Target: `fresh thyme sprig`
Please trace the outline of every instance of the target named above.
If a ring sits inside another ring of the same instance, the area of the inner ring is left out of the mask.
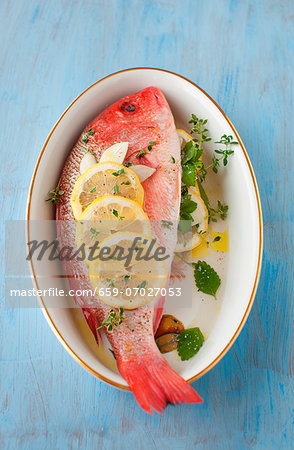
[[[59,196],[65,195],[63,194],[65,193],[63,190],[59,189],[60,184],[61,180],[60,179],[56,188],[49,191],[49,193],[48,193],[50,197],[47,199],[46,200],[47,202],[50,201],[53,203],[51,204],[55,204],[58,202],[62,202],[62,200]]]
[[[222,220],[225,220],[226,219],[229,207],[228,205],[222,204],[220,200],[218,200],[217,203],[217,207],[216,209],[212,208],[209,204],[208,209],[208,221],[217,222],[216,216],[218,215]]]
[[[193,124],[193,127],[191,131],[191,134],[195,134],[199,136],[199,139],[194,138],[193,140],[197,143],[201,149],[201,147],[202,142],[207,142],[211,140],[211,138],[207,136],[208,129],[204,127],[207,123],[209,119],[199,119],[195,114],[191,114],[191,120],[188,122]]]
[[[214,150],[214,153],[222,156],[218,157],[215,154],[212,159],[212,163],[208,166],[204,168],[204,164],[199,170],[198,169],[197,176],[200,180],[201,181],[205,181],[204,180],[209,169],[212,168],[212,169],[214,173],[218,173],[218,170],[220,166],[220,162],[222,161],[224,166],[226,166],[228,162],[228,157],[234,153],[234,151],[230,149],[229,148],[230,145],[235,145],[239,143],[237,142],[232,140],[234,136],[224,134],[219,141],[214,142],[216,143],[225,145],[225,149],[220,149]]]
[[[114,327],[116,327],[122,324],[124,320],[124,310],[123,308],[119,308],[118,315],[112,308],[110,311],[107,317],[105,318],[100,326],[96,328],[98,330],[104,327],[106,328],[108,332],[112,332]]]

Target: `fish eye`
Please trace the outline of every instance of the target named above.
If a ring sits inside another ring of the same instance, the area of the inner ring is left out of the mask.
[[[123,112],[132,113],[136,112],[137,108],[137,107],[134,103],[130,102],[124,102],[120,107],[120,108]]]

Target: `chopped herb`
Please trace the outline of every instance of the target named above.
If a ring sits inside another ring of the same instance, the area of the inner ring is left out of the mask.
[[[146,150],[145,152],[141,146],[140,152],[136,155],[136,158],[140,158],[146,154]]]
[[[160,221],[162,222],[162,226],[165,228],[166,228],[170,229],[173,224],[173,222],[165,220]]]
[[[91,226],[90,231],[92,235],[91,238],[91,240],[95,238],[94,237],[98,236],[99,232],[93,228]]]
[[[126,182],[122,182],[121,185],[129,185],[132,183],[129,181],[124,181]]]
[[[94,155],[94,152],[92,150],[85,148],[83,148],[83,152],[85,153],[89,153],[93,155]]]
[[[218,289],[221,283],[221,281],[218,275],[214,269],[208,264],[204,261],[199,261],[196,263],[192,263],[194,270],[194,277],[197,288],[203,293],[211,295],[215,297]]]
[[[119,308],[118,315],[112,308],[110,311],[107,317],[105,318],[100,326],[95,329],[98,330],[104,327],[106,328],[108,332],[110,332],[114,329],[112,328],[122,324],[124,320],[124,310],[123,308]]]
[[[113,192],[114,190],[114,194],[118,194],[119,190],[119,186],[117,185],[118,184],[114,185]]]
[[[110,279],[111,278],[106,278],[107,283],[108,281],[109,287],[114,287],[114,280]]]
[[[151,151],[153,146],[157,144],[155,143],[157,142],[151,141],[149,142],[147,147],[148,151]]]
[[[49,191],[49,198],[45,200],[48,202],[49,201],[53,203],[51,204],[55,204],[58,202],[62,202],[62,200],[59,196],[65,195],[64,194],[65,192],[59,188],[61,180],[60,179],[56,188]]]
[[[126,167],[129,167],[133,165],[133,163],[131,162],[127,162],[127,161],[123,163]]]
[[[220,236],[216,236],[213,240],[212,243],[215,242],[217,242],[221,240],[221,237]]]
[[[173,163],[175,163],[175,159],[172,155],[171,158],[171,159]]]
[[[178,335],[177,339],[178,339],[177,351],[179,356],[180,356],[182,361],[188,360],[197,354],[204,342],[204,337],[199,328],[195,326],[195,328],[186,329]]]
[[[119,216],[118,211],[114,209],[113,208],[112,212],[115,217],[119,218],[119,220],[121,220],[125,218],[124,216]]]
[[[141,282],[143,283],[141,283],[136,287],[140,290],[146,287],[147,283],[145,280],[143,281]]]
[[[96,186],[95,186],[90,189],[90,193],[96,192]]]
[[[121,169],[117,171],[112,173],[112,175],[117,177],[118,176],[122,174],[125,174],[125,170],[123,169]]]
[[[88,137],[89,135],[93,135],[95,133],[94,129],[90,128],[92,129],[87,130],[89,131],[85,133],[82,136],[82,142],[86,144],[89,140]]]
[[[124,281],[127,282],[129,281],[130,277],[130,275],[125,275],[124,277]]]

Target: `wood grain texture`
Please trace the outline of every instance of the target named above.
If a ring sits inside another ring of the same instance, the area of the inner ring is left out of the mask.
[[[25,214],[26,195],[35,162],[45,139],[56,120],[74,97],[98,79],[120,69],[137,66],[155,66],[178,72],[196,82],[216,100],[232,120],[244,141],[255,170],[262,200],[265,234],[264,262],[257,296],[250,317],[234,346],[215,368],[194,384],[205,399],[203,406],[168,407],[163,415],[149,416],[138,408],[132,395],[112,388],[100,382],[85,371],[66,353],[49,328],[40,310],[11,310],[4,307],[4,271],[2,250],[0,353],[0,449],[129,449],[167,449],[171,447],[179,449],[247,449],[293,448],[293,406],[294,394],[293,371],[293,292],[294,288],[293,233],[294,204],[293,193],[293,97],[294,37],[293,29],[294,5],[292,0],[227,1],[223,0],[191,1],[161,0],[157,1],[121,0],[68,0],[52,1],[4,0],[0,3],[1,81],[1,210],[3,219],[22,219]],[[4,242],[3,221],[1,227],[1,246]]]

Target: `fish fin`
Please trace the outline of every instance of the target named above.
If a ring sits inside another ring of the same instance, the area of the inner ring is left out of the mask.
[[[156,302],[156,303],[154,306],[153,326],[154,334],[156,333],[158,327],[163,313],[163,309],[165,301],[165,297],[161,296]]]
[[[155,359],[153,354],[146,357],[140,362],[134,362],[117,360],[120,372],[127,382],[131,389],[139,405],[148,413],[153,414],[152,409],[161,413],[167,404],[194,403],[203,403],[202,399],[191,386],[172,369],[162,355],[158,351],[158,355]]]
[[[184,262],[176,258],[174,258],[172,262],[170,279],[171,278],[174,282],[175,279],[182,279],[186,278],[186,276],[185,271],[186,267]]]
[[[100,332],[97,328],[99,327],[99,322],[95,313],[95,310],[86,308],[82,308],[83,313],[88,325],[92,332],[99,347],[99,336],[101,339],[101,336]]]

